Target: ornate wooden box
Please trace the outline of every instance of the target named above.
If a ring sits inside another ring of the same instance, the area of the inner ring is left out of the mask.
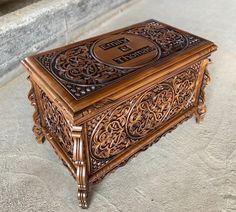
[[[29,98],[35,109],[33,117],[35,123],[33,129],[38,143],[42,143],[45,138],[50,142],[56,152],[73,175],[78,185],[78,195],[80,206],[84,208],[88,206],[87,201],[89,185],[97,182],[113,169],[121,165],[138,152],[145,149],[165,134],[173,129],[180,123],[195,114],[198,122],[202,121],[206,110],[204,88],[210,79],[206,67],[211,53],[216,50],[216,45],[209,41],[155,20],[149,20],[110,33],[95,37],[56,49],[28,57],[23,62],[28,71],[32,87],[29,93]]]

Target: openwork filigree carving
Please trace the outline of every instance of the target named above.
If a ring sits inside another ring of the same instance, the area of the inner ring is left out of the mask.
[[[165,122],[189,108],[194,104],[195,99],[194,95],[196,79],[197,79],[198,73],[200,66],[200,61],[175,76],[168,79],[134,96],[112,109],[110,109],[97,116],[88,122],[88,132],[89,142],[92,159],[92,171],[94,172],[105,164],[115,156],[133,144],[139,141],[149,133],[156,129]]]
[[[79,99],[107,85],[112,83],[116,80],[138,69],[136,68],[124,68],[116,67],[102,63],[103,62],[97,60],[91,53],[94,43],[101,38],[96,38],[87,42],[81,42],[74,46],[58,52],[43,53],[35,56],[35,59],[50,73],[60,82],[75,99]],[[155,44],[157,49],[160,49],[160,55],[153,61],[156,62],[162,58],[167,57],[175,53],[195,45],[203,40],[193,35],[179,31],[171,27],[156,21],[148,21],[134,27],[116,34],[122,34],[137,35],[147,39]],[[146,49],[152,50],[152,47],[147,46]],[[136,52],[135,55],[140,54]]]
[[[43,115],[46,126],[46,127],[52,136],[53,135],[66,152],[70,158],[72,158],[73,152],[73,142],[72,140],[70,127],[68,122],[65,118],[63,114],[57,109],[57,107],[48,97],[41,89],[40,91],[40,99],[43,111],[42,114]]]

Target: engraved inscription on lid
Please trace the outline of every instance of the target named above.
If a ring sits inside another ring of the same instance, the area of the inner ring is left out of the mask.
[[[161,62],[162,58],[165,59],[173,57],[178,53],[178,56],[189,48],[196,46],[204,40],[194,35],[182,31],[154,20],[148,20],[148,21],[131,26],[109,34],[96,37],[95,38],[79,42],[64,48],[42,53],[34,56],[38,63],[56,79],[74,98],[78,100],[115,82],[123,77],[144,67],[148,64],[153,63]]]
[[[99,61],[105,64],[116,67],[121,68],[135,68],[140,67],[150,62],[155,59],[157,60],[160,56],[160,50],[158,46],[152,41],[146,38],[140,36],[128,34],[120,34],[116,35],[113,35],[98,41],[93,45],[92,52],[93,56]]]

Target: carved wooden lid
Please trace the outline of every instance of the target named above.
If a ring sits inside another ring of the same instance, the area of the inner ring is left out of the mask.
[[[150,20],[137,24],[112,32],[49,51],[38,54],[27,58],[23,63],[33,72],[37,73],[39,78],[43,79],[59,97],[66,100],[66,104],[72,104],[72,110],[76,111],[93,103],[117,90],[129,85],[145,76],[146,71],[151,69],[161,67],[161,65],[176,62],[184,56],[188,56],[190,53],[207,47],[214,46],[212,42],[162,23],[155,20]]]

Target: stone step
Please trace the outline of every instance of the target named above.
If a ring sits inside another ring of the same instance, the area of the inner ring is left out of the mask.
[[[19,9],[0,16],[0,50],[1,54],[0,61],[0,86],[3,86],[7,82],[20,74],[22,70],[19,65],[21,60],[27,56],[51,48],[61,46],[76,40],[80,40],[81,36],[87,31],[95,29],[102,23],[109,19],[122,8],[124,8],[129,4],[130,0],[50,0],[40,0],[38,1],[32,1],[32,4],[27,5]],[[3,9],[0,5],[0,14]]]

